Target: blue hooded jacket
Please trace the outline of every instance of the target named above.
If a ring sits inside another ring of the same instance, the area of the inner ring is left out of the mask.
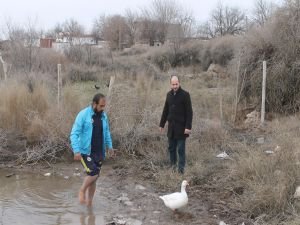
[[[74,153],[75,154],[79,153],[83,154],[90,155],[91,151],[91,144],[93,125],[93,121],[92,117],[95,113],[92,107],[93,106],[88,106],[79,112],[76,118],[74,123],[70,134],[71,146]],[[106,146],[108,149],[112,149],[112,141],[110,132],[108,119],[107,114],[103,112],[101,117],[103,128],[103,148],[102,152],[103,160],[105,157],[105,152]]]

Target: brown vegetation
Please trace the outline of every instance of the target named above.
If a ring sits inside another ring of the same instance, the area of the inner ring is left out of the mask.
[[[114,145],[125,157],[129,157],[130,166],[136,168],[136,175],[151,181],[163,188],[168,189],[181,181],[182,177],[169,169],[166,136],[159,133],[158,125],[166,93],[169,89],[169,74],[176,74],[180,76],[182,87],[190,91],[193,104],[194,116],[192,135],[187,142],[187,168],[185,176],[192,184],[193,198],[211,204],[212,213],[230,219],[237,217],[248,219],[257,224],[279,224],[293,219],[298,209],[293,194],[299,182],[299,119],[297,115],[286,118],[274,118],[262,127],[253,126],[249,130],[236,129],[233,116],[239,113],[235,105],[238,100],[238,109],[253,109],[260,104],[261,82],[261,60],[268,60],[267,96],[267,111],[287,114],[299,112],[299,88],[298,29],[299,23],[297,15],[299,9],[288,2],[285,7],[278,11],[275,18],[264,21],[265,27],[254,27],[242,37],[227,36],[209,41],[191,41],[177,45],[164,46],[160,48],[137,47],[121,52],[115,52],[82,48],[74,49],[63,56],[50,52],[39,52],[39,57],[31,59],[31,72],[23,73],[21,68],[28,65],[17,47],[7,49],[4,55],[8,61],[16,60],[11,78],[0,84],[0,158],[6,154],[11,133],[22,136],[25,141],[24,148],[16,159],[18,163],[36,163],[41,161],[54,162],[59,159],[63,159],[62,154],[69,151],[69,134],[74,118],[80,109],[90,103],[92,96],[99,91],[94,88],[96,83],[100,88],[100,92],[107,93],[107,86],[110,76],[115,76],[116,80],[110,94],[108,109]],[[61,105],[57,106],[56,91],[56,62],[63,62],[63,87]],[[224,68],[227,74],[223,76],[218,72],[206,71],[212,63]],[[225,151],[230,157],[226,160],[216,158],[216,155]],[[257,138],[264,138],[262,143],[258,143]],[[237,90],[237,75],[239,81]],[[224,203],[217,202],[216,198]]]

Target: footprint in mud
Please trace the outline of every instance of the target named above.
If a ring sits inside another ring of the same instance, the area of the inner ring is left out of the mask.
[[[175,220],[180,221],[185,220],[183,221],[187,221],[194,218],[193,214],[188,212],[184,212],[178,211],[174,213],[174,216]]]

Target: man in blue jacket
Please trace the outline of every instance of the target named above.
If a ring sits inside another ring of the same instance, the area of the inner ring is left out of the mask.
[[[110,155],[114,158],[115,154],[112,145],[112,143],[107,114],[104,111],[106,103],[105,96],[99,93],[94,96],[92,104],[79,112],[75,120],[70,134],[71,146],[74,153],[74,160],[80,160],[87,174],[79,191],[79,200],[81,204],[86,204],[87,206],[91,206],[96,188],[96,181],[99,175],[102,163],[105,158],[106,147]]]

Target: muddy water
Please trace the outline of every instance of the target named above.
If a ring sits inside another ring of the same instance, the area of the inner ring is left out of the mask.
[[[11,172],[0,170],[0,225],[21,224],[46,224],[44,225],[53,224],[87,224],[105,224],[103,211],[99,209],[106,205],[105,198],[101,198],[101,196],[96,196],[95,203],[93,209],[87,209],[86,207],[78,205],[77,194],[81,180],[75,179],[65,179],[64,177],[54,176],[46,177],[42,175],[17,173],[9,178],[5,177]],[[98,212],[103,212],[103,214]]]
[[[97,188],[92,209],[78,204],[77,193],[85,175],[77,176],[73,176],[74,170],[78,165],[76,165],[70,170],[57,172],[48,177],[44,176],[44,172],[26,173],[19,171],[13,171],[14,175],[7,177],[5,176],[12,173],[11,171],[0,169],[0,225],[72,225],[101,225],[112,224],[116,225],[121,224],[131,225],[152,224],[172,225],[191,224],[213,224],[209,218],[202,204],[199,204],[198,200],[191,198],[189,202],[189,206],[181,211],[180,215],[174,215],[170,210],[166,208],[158,197],[161,193],[155,191],[141,181],[136,180],[131,176],[122,175],[108,166],[104,168],[97,182]]]

